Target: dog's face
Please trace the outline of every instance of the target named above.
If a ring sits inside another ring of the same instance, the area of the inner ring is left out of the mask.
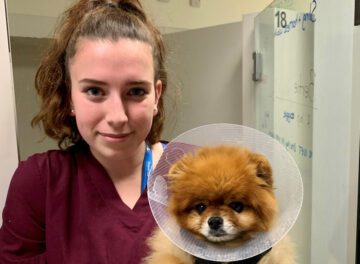
[[[271,227],[277,212],[277,205],[273,191],[272,171],[269,163],[265,157],[242,148],[229,146],[219,146],[215,147],[202,148],[194,154],[185,155],[169,169],[169,188],[170,192],[169,211],[174,216],[181,227],[187,229],[201,239],[217,243],[242,242],[252,237],[258,231],[268,231]]]

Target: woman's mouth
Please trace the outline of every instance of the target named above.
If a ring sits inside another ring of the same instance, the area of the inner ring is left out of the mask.
[[[98,134],[104,138],[105,139],[111,141],[121,141],[126,139],[131,133],[107,133],[99,132]]]

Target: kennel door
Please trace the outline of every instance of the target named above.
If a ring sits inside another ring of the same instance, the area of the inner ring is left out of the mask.
[[[255,82],[256,104],[256,127],[279,140],[294,158],[300,167],[304,185],[304,203],[298,220],[290,234],[297,245],[298,264],[312,264],[325,263],[334,264],[355,263],[358,180],[360,109],[359,70],[359,45],[358,30],[354,26],[355,0],[338,1],[334,0],[320,1],[276,0],[255,18],[255,51],[261,54],[262,62],[262,71],[260,80]],[[304,3],[304,8],[293,5]]]
[[[277,139],[291,154],[296,161],[301,171],[304,185],[304,198],[302,210],[296,223],[290,232],[291,237],[296,241],[299,258],[299,263],[310,263],[311,219],[311,179],[312,153],[313,109],[314,79],[314,63],[313,59],[314,41],[314,20],[311,13],[287,9],[273,5],[267,8],[255,18],[255,44],[258,63],[262,63],[255,79],[256,115],[256,128]]]

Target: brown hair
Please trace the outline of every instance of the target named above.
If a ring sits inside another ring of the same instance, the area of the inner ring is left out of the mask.
[[[138,0],[80,0],[64,13],[47,52],[41,62],[35,77],[35,87],[41,100],[40,112],[32,120],[32,126],[42,124],[45,134],[58,141],[58,146],[63,149],[70,145],[82,140],[76,125],[75,118],[70,116],[71,106],[71,95],[68,68],[68,61],[76,54],[76,44],[79,37],[84,37],[98,39],[110,39],[115,41],[122,37],[141,41],[150,45],[153,51],[155,78],[154,83],[158,80],[162,80],[162,94],[167,90],[167,73],[165,69],[165,49],[162,36],[147,16]],[[154,117],[152,127],[146,139],[149,144],[153,144],[159,141],[165,117],[162,95],[158,102],[158,113]]]

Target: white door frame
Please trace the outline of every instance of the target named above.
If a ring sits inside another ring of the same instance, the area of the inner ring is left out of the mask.
[[[13,82],[11,58],[7,23],[6,4],[5,0],[0,0],[0,73],[1,93],[0,116],[0,193],[0,210],[2,211],[5,201],[10,180],[18,164],[18,156],[16,132],[16,123],[15,100]],[[2,219],[0,219],[0,224],[2,223]]]

